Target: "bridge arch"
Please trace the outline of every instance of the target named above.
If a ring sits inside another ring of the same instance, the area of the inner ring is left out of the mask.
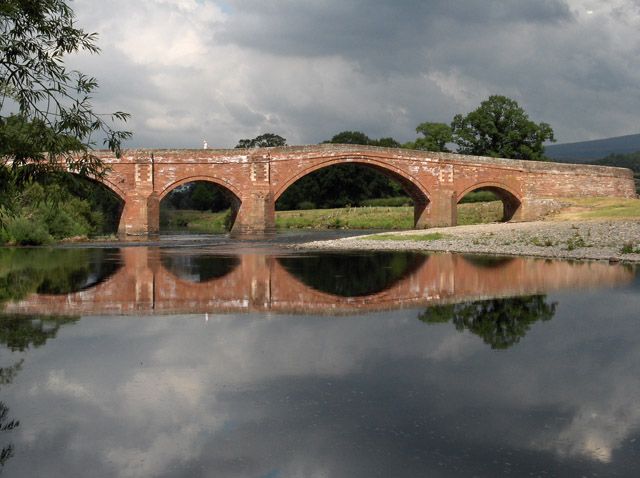
[[[242,194],[238,188],[225,179],[217,176],[209,175],[194,175],[179,179],[165,186],[158,194],[158,199],[162,200],[165,196],[178,187],[192,182],[201,181],[209,182],[221,187],[225,190],[233,194],[238,201],[242,202]]]
[[[233,226],[238,215],[243,199],[241,191],[224,178],[212,175],[194,175],[182,178],[167,185],[158,194],[158,205],[172,191],[183,185],[196,182],[205,182],[213,184],[219,187],[222,192],[228,199],[231,204],[231,216],[228,223]],[[159,223],[158,228],[159,231]]]
[[[428,207],[431,201],[431,195],[418,179],[406,171],[392,165],[373,156],[353,156],[348,155],[328,158],[320,158],[308,160],[312,163],[303,169],[288,177],[284,180],[282,184],[274,193],[274,203],[280,198],[285,191],[297,181],[314,172],[323,169],[333,166],[347,164],[355,164],[375,170],[399,183],[403,189],[413,201],[414,205],[414,225],[418,226],[420,221]]]
[[[482,190],[489,191],[496,195],[503,204],[503,214],[502,221],[507,222],[516,217],[522,206],[522,198],[514,189],[503,183],[492,181],[487,181],[485,182],[477,183],[467,188],[457,195],[456,202],[459,203],[468,194],[473,191]]]

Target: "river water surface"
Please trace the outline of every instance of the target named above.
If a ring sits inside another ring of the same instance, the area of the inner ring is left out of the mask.
[[[14,477],[351,477],[638,476],[640,468],[640,279],[635,268],[605,263],[397,252],[336,253],[298,252],[282,246],[300,238],[294,235],[267,242],[237,242],[208,238],[166,238],[157,243],[130,247],[80,247],[49,249],[0,249],[0,473]]]

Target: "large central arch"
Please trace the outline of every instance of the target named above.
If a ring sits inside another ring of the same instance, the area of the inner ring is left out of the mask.
[[[414,227],[423,227],[420,223],[426,212],[431,201],[431,197],[428,191],[420,184],[416,178],[406,172],[394,167],[389,164],[372,157],[347,157],[334,157],[323,159],[310,165],[287,178],[279,188],[274,192],[274,202],[276,202],[285,191],[297,181],[310,174],[316,171],[337,165],[351,164],[355,164],[372,169],[398,182],[412,200],[414,205]]]

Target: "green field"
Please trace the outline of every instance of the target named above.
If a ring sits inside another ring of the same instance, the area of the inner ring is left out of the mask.
[[[323,209],[284,211],[276,211],[276,228],[281,229],[326,229],[330,228],[351,229],[405,230],[413,228],[413,207],[348,207],[337,209]],[[163,210],[160,228],[164,231],[171,231],[186,230],[199,233],[218,233],[225,232],[225,219],[228,213],[227,211],[217,213],[186,210]],[[500,220],[502,213],[502,203],[498,201],[463,204],[458,205],[458,224],[468,224],[494,222]]]

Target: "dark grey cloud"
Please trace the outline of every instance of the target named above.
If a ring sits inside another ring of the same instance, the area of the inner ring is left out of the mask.
[[[205,138],[211,146],[231,147],[244,138],[271,131],[285,136],[290,144],[318,143],[345,129],[360,130],[373,137],[392,136],[401,141],[415,138],[415,126],[424,121],[449,122],[456,113],[468,113],[491,94],[502,94],[516,99],[529,113],[533,120],[549,122],[562,143],[638,132],[637,112],[640,107],[640,70],[639,9],[635,0],[614,0],[605,3],[592,0],[489,1],[329,0],[320,2],[237,0],[150,0],[143,2],[76,0],[80,24],[100,33],[101,56],[79,62],[90,67],[102,86],[97,99],[106,109],[132,112],[131,128],[136,133],[129,146],[199,147]],[[112,11],[128,12],[116,20]]]
[[[538,2],[520,1],[506,2],[494,1],[453,2],[445,0],[424,1],[406,0],[391,2],[384,0],[366,0],[315,2],[293,2],[285,0],[272,2],[245,1],[233,2],[233,15],[218,38],[247,48],[278,55],[292,55],[309,57],[338,55],[381,72],[391,68],[407,72],[421,67],[421,55],[433,48],[440,48],[458,37],[474,36],[480,30],[491,29],[496,31],[514,24],[554,24],[571,20],[572,16],[566,4],[560,0],[546,0]]]

